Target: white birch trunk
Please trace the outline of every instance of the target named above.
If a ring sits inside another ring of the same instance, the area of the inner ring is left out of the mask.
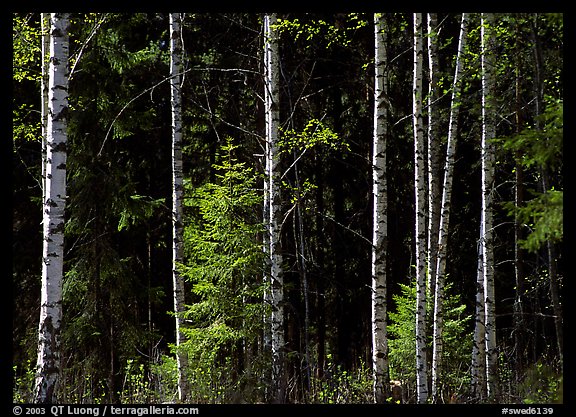
[[[278,19],[275,14],[268,14],[264,16],[265,73],[265,99],[267,154],[268,181],[269,193],[269,233],[270,253],[271,325],[272,381],[272,393],[274,402],[285,402],[286,377],[285,373],[284,306],[283,278],[281,244],[281,228],[282,220],[280,186],[278,135],[279,129],[279,52],[277,30],[273,27]]]
[[[437,17],[436,13],[428,13],[427,17],[428,47],[428,75],[429,79],[428,90],[428,203],[428,246],[427,250],[428,260],[428,284],[429,294],[435,294],[435,272],[438,253],[438,241],[441,201],[440,146],[438,123],[438,113],[436,103],[439,97],[438,84],[438,38]]]
[[[56,402],[59,376],[61,368],[60,345],[60,329],[62,317],[62,292],[66,194],[67,124],[68,102],[68,63],[69,53],[68,30],[69,23],[67,14],[54,12],[51,16],[49,79],[48,83],[49,95],[47,130],[46,181],[43,220],[43,254],[37,368],[35,387],[35,402],[44,403]]]
[[[477,275],[476,288],[475,311],[475,326],[474,330],[472,354],[471,375],[471,388],[472,394],[476,400],[483,402],[486,397],[486,378],[485,333],[485,318],[484,295],[483,252],[484,243],[481,237],[478,242],[478,254]],[[482,212],[480,224],[480,236],[483,237],[483,229],[484,221]]]
[[[263,248],[264,256],[263,275],[264,289],[263,300],[265,308],[264,310],[263,349],[267,354],[271,354],[272,349],[271,322],[270,310],[272,303],[271,283],[270,228],[271,223],[270,216],[270,142],[269,138],[272,124],[272,116],[271,111],[272,107],[267,103],[271,102],[269,86],[266,83],[264,87],[265,137],[264,160],[263,199],[263,223],[264,227],[263,236]],[[264,36],[264,67],[265,77],[269,70],[269,65],[270,54],[267,47],[266,38]],[[269,390],[271,386],[271,371],[265,370],[264,379]],[[267,22],[265,17],[265,30]]]
[[[46,184],[46,165],[47,143],[48,114],[49,98],[48,78],[49,64],[50,40],[50,13],[41,13],[41,34],[42,38],[41,47],[41,124],[42,146],[42,169],[41,173],[42,189],[42,201],[45,201]]]
[[[452,97],[444,174],[438,243],[438,254],[435,278],[434,307],[432,371],[432,395],[434,403],[439,400],[439,391],[438,387],[441,375],[441,362],[443,347],[442,333],[443,329],[443,313],[444,289],[447,249],[452,188],[458,126],[458,119],[460,103],[461,76],[463,64],[463,55],[466,43],[467,33],[467,14],[463,12],[461,23],[455,72],[453,83]]]
[[[494,56],[494,37],[493,33],[494,18],[493,14],[486,14],[482,14],[481,32],[482,92],[482,145],[481,149],[482,171],[482,233],[481,240],[483,244],[482,260],[484,289],[486,365],[487,395],[489,401],[494,401],[497,397],[497,364],[498,360],[496,338],[495,307],[494,275],[493,234],[493,196],[494,174],[494,150],[491,141],[495,136],[496,130],[494,113],[495,109],[494,101],[495,97]]]
[[[182,160],[182,134],[181,97],[182,64],[181,59],[183,51],[181,39],[181,13],[170,13],[169,17],[170,31],[170,80],[172,127],[172,236],[173,240],[172,255],[173,298],[175,317],[176,351],[178,374],[178,392],[180,401],[185,401],[188,394],[188,386],[186,377],[187,359],[186,352],[179,348],[185,340],[185,336],[182,331],[184,320],[182,316],[185,310],[185,292],[184,279],[178,270],[178,266],[183,260],[183,183]]]
[[[387,114],[386,108],[387,80],[386,68],[387,60],[385,45],[386,36],[384,18],[381,14],[374,14],[375,53],[374,125],[373,136],[372,172],[373,176],[373,226],[372,249],[372,352],[373,394],[375,403],[384,403],[389,396],[389,379],[387,328],[387,283],[386,266],[387,244],[387,187],[386,164]]]
[[[426,230],[426,196],[425,151],[423,119],[422,115],[423,83],[422,76],[423,60],[422,13],[414,13],[413,18],[414,22],[413,56],[414,60],[413,77],[413,117],[415,180],[415,209],[416,271],[416,283],[417,287],[416,300],[416,368],[417,402],[424,403],[428,401],[428,378],[426,346],[426,249],[427,245]]]

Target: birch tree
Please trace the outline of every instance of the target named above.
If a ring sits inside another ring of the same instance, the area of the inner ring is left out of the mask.
[[[483,269],[483,241],[479,238],[477,247],[478,261],[477,265],[475,307],[475,323],[473,341],[471,371],[471,391],[473,396],[479,401],[484,401],[486,397],[486,376],[485,333],[485,317]],[[480,236],[483,236],[483,213],[481,213],[480,228]]]
[[[427,243],[426,234],[426,186],[425,163],[425,148],[422,110],[423,90],[423,56],[422,13],[413,13],[413,20],[414,33],[413,38],[413,118],[415,183],[415,203],[416,279],[416,369],[417,403],[425,403],[428,399],[428,379],[426,347],[426,250]]]
[[[496,338],[494,276],[493,231],[493,196],[494,174],[494,150],[491,141],[495,138],[496,128],[494,112],[495,89],[494,52],[495,39],[493,34],[494,14],[481,14],[481,44],[482,88],[482,142],[481,151],[482,173],[482,223],[480,240],[482,241],[482,268],[484,288],[486,376],[487,384],[487,395],[489,401],[494,401],[497,396],[497,364],[498,360]]]
[[[443,344],[442,336],[443,322],[443,313],[444,289],[447,250],[452,188],[455,161],[456,143],[456,138],[458,130],[458,119],[461,100],[461,81],[463,62],[463,56],[466,43],[468,19],[468,14],[462,14],[455,71],[452,88],[452,96],[446,154],[444,169],[444,179],[442,189],[442,199],[439,225],[438,248],[437,264],[435,275],[434,307],[433,312],[434,321],[433,326],[432,382],[432,398],[435,403],[439,400],[439,392],[438,388],[441,371],[441,363]]]
[[[42,201],[45,201],[46,181],[46,165],[48,116],[49,95],[48,82],[49,61],[50,41],[50,13],[41,13],[41,60],[41,119],[42,153]]]
[[[427,249],[428,263],[428,286],[430,295],[435,293],[435,270],[438,251],[438,241],[441,197],[440,156],[440,145],[438,123],[438,113],[436,103],[439,97],[438,78],[438,25],[436,13],[427,13],[428,71],[428,89],[427,104],[428,126],[427,134],[428,156],[428,245]]]
[[[274,26],[278,20],[275,14],[267,14],[264,18],[265,77],[265,110],[266,132],[266,163],[269,211],[268,227],[270,268],[270,295],[271,313],[270,318],[271,336],[272,372],[272,394],[274,402],[284,402],[286,385],[285,375],[284,328],[284,298],[281,244],[281,226],[282,222],[279,162],[280,153],[279,146],[279,51],[277,31]]]
[[[68,14],[62,13],[52,13],[50,23],[48,98],[46,169],[45,193],[43,220],[43,255],[37,367],[35,386],[35,402],[44,403],[56,402],[61,362],[60,345],[61,337],[60,333],[62,316],[62,290],[64,251],[64,235],[66,196],[67,121],[68,115],[68,64],[69,52],[68,29],[69,25]]]
[[[182,329],[184,322],[182,315],[185,310],[185,290],[183,278],[179,271],[179,266],[183,260],[183,211],[182,207],[183,199],[182,145],[182,124],[181,107],[182,65],[181,58],[183,53],[181,27],[181,13],[170,13],[169,17],[170,31],[170,80],[171,102],[172,133],[172,259],[173,299],[175,316],[176,354],[178,374],[178,392],[180,401],[185,401],[188,394],[188,389],[186,377],[187,359],[186,352],[179,348],[186,339]]]
[[[375,403],[384,403],[389,396],[388,342],[387,337],[387,283],[386,266],[387,244],[387,189],[386,166],[387,114],[386,106],[387,84],[387,76],[386,34],[383,14],[375,13],[374,18],[375,52],[374,120],[372,163],[373,187],[373,225],[372,248],[372,348],[373,394]]]

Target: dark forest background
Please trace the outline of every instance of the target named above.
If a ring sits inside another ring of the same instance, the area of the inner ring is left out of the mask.
[[[171,249],[171,141],[168,72],[168,14],[157,13],[73,13],[69,45],[74,69],[70,83],[68,177],[61,398],[67,403],[129,403],[175,401],[176,395]],[[371,13],[289,13],[281,15],[281,121],[285,144],[283,156],[283,248],[286,289],[286,325],[290,402],[371,403],[370,266],[374,39]],[[194,341],[189,348],[193,403],[261,402],[265,391],[260,375],[270,359],[257,353],[261,333],[257,318],[262,262],[257,252],[261,241],[264,128],[262,15],[255,13],[186,13],[183,30],[186,72],[183,86],[184,170],[186,185],[186,255],[188,320]],[[552,242],[557,281],[562,296],[564,265],[562,234],[563,15],[548,13],[498,14],[497,86],[499,109],[495,202],[495,270],[499,379],[502,402],[562,402],[562,364],[550,295],[550,260],[546,246]],[[30,402],[36,358],[42,252],[39,13],[13,14],[12,283],[12,325],[13,401]],[[414,402],[415,367],[410,339],[414,326],[410,309],[414,301],[414,147],[412,131],[412,15],[391,12],[387,14],[390,112],[388,148],[389,223],[388,270],[391,377],[405,384],[405,402]],[[479,14],[472,14],[460,115],[447,263],[448,315],[444,401],[465,401],[469,382],[481,204]],[[445,146],[460,14],[440,13],[440,125]],[[207,325],[198,311],[209,307],[225,326]],[[249,275],[249,291],[241,292],[231,277]],[[513,208],[516,186],[525,191],[520,213]],[[523,243],[514,241],[515,213],[521,219]],[[525,309],[522,318],[514,315],[518,299]],[[538,133],[537,125],[546,127],[547,143]],[[304,291],[311,302],[309,313],[304,310]],[[545,104],[541,115],[536,112],[535,101]],[[514,268],[520,250],[520,277]],[[549,179],[549,189],[542,188],[542,175]],[[234,220],[227,227],[223,221],[232,212]]]

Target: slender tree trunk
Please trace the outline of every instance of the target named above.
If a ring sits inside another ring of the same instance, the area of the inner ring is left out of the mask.
[[[495,21],[493,14],[482,14],[481,37],[482,46],[481,51],[482,73],[482,146],[481,154],[482,164],[482,233],[481,240],[483,244],[482,262],[483,268],[484,288],[485,325],[487,397],[489,401],[494,401],[498,398],[497,371],[498,356],[497,350],[495,312],[494,269],[493,238],[493,204],[494,170],[495,159],[493,146],[491,142],[495,137],[496,130],[495,117],[496,106],[495,108],[494,47],[495,41],[493,27]]]
[[[428,27],[428,75],[429,79],[428,88],[428,205],[428,246],[427,250],[428,262],[428,284],[429,294],[435,294],[435,274],[438,252],[438,244],[441,202],[440,149],[440,141],[438,125],[438,113],[436,103],[439,97],[438,84],[438,38],[437,17],[436,13],[428,13],[427,17]]]
[[[171,13],[169,17],[170,23],[170,80],[172,123],[172,200],[173,256],[172,262],[173,274],[173,298],[175,315],[176,349],[176,355],[178,371],[178,386],[179,400],[183,402],[188,398],[188,384],[186,379],[187,357],[186,352],[182,350],[181,346],[186,339],[182,329],[184,323],[183,314],[185,310],[185,292],[184,279],[178,269],[183,260],[183,183],[182,160],[182,140],[181,91],[182,69],[181,59],[183,51],[181,40],[181,13]]]
[[[375,403],[384,403],[389,396],[389,375],[387,329],[387,278],[386,271],[387,241],[387,188],[386,165],[387,113],[386,109],[387,79],[386,71],[387,59],[385,46],[386,38],[384,16],[380,14],[374,14],[375,53],[374,123],[373,138],[372,172],[373,176],[373,226],[372,249],[372,348],[373,394]]]
[[[426,251],[427,244],[426,233],[426,189],[424,132],[422,116],[423,84],[422,76],[423,58],[422,13],[414,13],[413,17],[414,29],[414,38],[413,103],[413,117],[415,180],[415,217],[416,265],[416,283],[417,287],[416,298],[416,369],[417,403],[425,403],[428,399],[428,372],[426,348]]]
[[[49,80],[48,73],[49,69],[50,35],[50,13],[41,13],[41,34],[42,38],[41,49],[41,122],[42,148],[42,165],[41,169],[42,185],[42,201],[45,201],[46,183],[46,170],[47,138],[49,99]]]
[[[452,96],[445,165],[439,228],[437,264],[435,276],[433,339],[432,372],[432,396],[433,402],[438,402],[440,395],[439,384],[441,380],[441,376],[443,345],[443,318],[444,288],[448,240],[449,223],[451,207],[451,199],[455,160],[456,146],[456,138],[458,131],[458,118],[461,101],[461,78],[463,63],[463,55],[466,44],[468,19],[467,13],[462,14],[455,73],[453,83]]]
[[[263,282],[264,286],[263,301],[264,307],[262,349],[266,354],[271,355],[272,349],[272,336],[271,317],[272,295],[271,281],[270,231],[270,226],[271,222],[270,217],[270,184],[269,180],[270,176],[270,149],[268,137],[269,130],[268,125],[270,121],[269,112],[269,108],[266,106],[265,113],[266,124],[265,133],[266,139],[265,143],[264,158],[263,199],[263,221],[264,229],[262,235],[263,255]],[[271,369],[265,369],[262,376],[266,390],[265,397],[271,398],[272,374]],[[268,54],[265,54],[265,69],[267,65]],[[265,89],[265,96],[269,93]]]
[[[268,143],[268,160],[269,214],[270,218],[269,227],[270,246],[271,312],[272,391],[273,401],[280,403],[285,402],[286,381],[285,362],[284,311],[284,289],[281,246],[281,228],[282,220],[280,186],[278,135],[279,127],[279,55],[277,31],[273,26],[277,23],[277,18],[275,14],[268,14],[264,16],[265,71],[265,87],[266,139]]]
[[[471,376],[471,388],[472,394],[476,401],[480,402],[484,402],[487,394],[486,379],[485,330],[485,311],[484,300],[483,261],[482,263],[484,248],[483,250],[484,243],[481,237],[478,241],[478,251],[477,274],[476,287],[475,310],[475,322],[472,353]],[[483,229],[484,221],[482,212],[480,224],[480,231],[479,235],[483,236]]]
[[[46,178],[43,223],[43,231],[44,239],[43,248],[42,281],[40,311],[37,368],[35,387],[35,402],[44,403],[56,402],[58,385],[61,368],[60,331],[62,316],[62,290],[64,251],[64,234],[66,197],[67,122],[68,116],[68,63],[69,53],[68,30],[69,25],[68,14],[54,12],[51,16],[50,39],[49,89],[47,133]]]

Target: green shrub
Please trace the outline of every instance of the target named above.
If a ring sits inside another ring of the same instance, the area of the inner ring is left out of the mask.
[[[563,374],[557,371],[554,366],[546,363],[542,360],[539,360],[527,370],[525,377],[519,387],[519,394],[525,404],[531,404],[538,403],[542,404],[551,403],[563,403]]]
[[[465,305],[461,303],[460,295],[451,293],[452,284],[447,282],[443,289],[445,290],[442,371],[439,379],[441,392],[447,397],[456,392],[461,392],[462,387],[468,386],[470,376],[468,372],[472,347],[472,333],[469,327],[471,316],[465,314]],[[390,375],[391,379],[401,381],[410,401],[410,393],[414,393],[416,382],[415,340],[415,328],[416,284],[408,285],[400,284],[401,288],[400,294],[393,297],[396,307],[395,311],[390,311],[388,328],[389,342],[389,353]],[[427,346],[429,363],[427,368],[431,370],[432,344],[432,302],[427,302],[427,313],[428,341]],[[433,300],[428,294],[427,300]]]

